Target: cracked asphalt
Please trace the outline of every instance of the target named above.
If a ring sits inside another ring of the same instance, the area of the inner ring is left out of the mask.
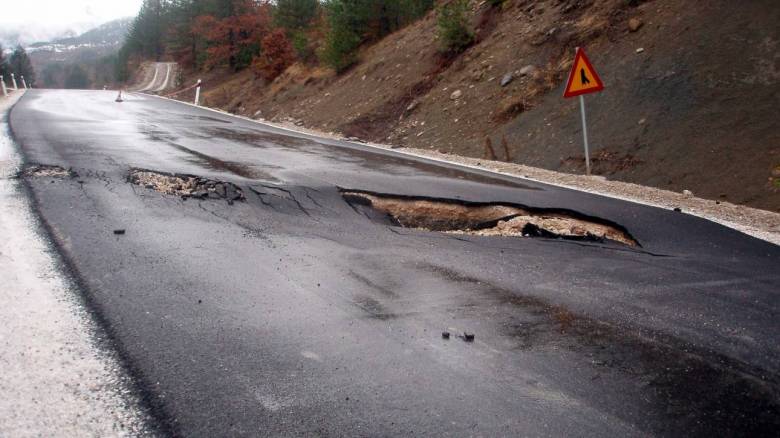
[[[780,426],[779,272],[780,247],[693,216],[420,159],[385,150],[299,134],[149,96],[133,94],[116,104],[114,92],[30,90],[12,110],[9,123],[27,164],[57,165],[76,172],[76,178],[24,177],[36,210],[77,281],[92,314],[104,326],[163,434],[192,436],[391,435],[515,436],[774,435]],[[343,200],[339,189],[476,202],[512,203],[540,209],[562,209],[620,224],[642,245],[638,249],[612,243],[454,235],[399,228],[359,213]],[[191,175],[237,184],[247,199],[230,205],[218,199],[182,199],[127,182],[132,168]],[[472,344],[457,337],[465,331],[476,335]]]

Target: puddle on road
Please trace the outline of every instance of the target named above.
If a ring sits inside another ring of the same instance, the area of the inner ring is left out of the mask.
[[[607,240],[634,247],[641,246],[628,232],[618,225],[596,218],[591,218],[568,211],[535,209],[503,203],[471,203],[454,200],[405,197],[364,192],[342,190],[342,196],[354,208],[371,217],[376,217],[375,212],[381,212],[393,223],[398,226],[428,231],[485,236],[526,237],[541,237],[596,241]],[[375,211],[366,212],[366,207]]]
[[[230,203],[244,200],[245,198],[241,189],[233,183],[209,179],[191,175],[171,174],[139,169],[132,169],[127,180],[133,184],[157,191],[164,194],[180,196],[184,199],[190,198],[203,199],[221,199],[226,200]]]

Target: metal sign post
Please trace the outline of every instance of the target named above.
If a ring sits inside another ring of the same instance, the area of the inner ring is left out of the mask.
[[[587,175],[591,175],[591,168],[585,104],[584,95],[590,93],[598,92],[604,90],[604,85],[582,49],[578,47],[576,50],[576,54],[565,90],[564,97],[567,98],[579,96],[584,144],[586,171]]]
[[[585,107],[584,94],[579,96],[581,110],[584,145],[586,168],[586,174],[591,176],[591,166],[589,152],[588,134],[587,127],[586,114]]]

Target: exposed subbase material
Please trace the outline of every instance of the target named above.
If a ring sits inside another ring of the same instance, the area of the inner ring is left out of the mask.
[[[34,164],[26,167],[23,172],[23,176],[30,177],[42,177],[65,178],[77,176],[74,172],[55,165],[48,165]]]
[[[528,237],[540,237],[598,241],[612,241],[631,246],[641,246],[623,227],[605,220],[589,217],[565,210],[538,209],[503,203],[472,203],[455,200],[407,197],[346,190],[342,190],[342,195],[351,206],[370,217],[378,219],[377,212],[397,226],[439,232],[485,236]]]
[[[245,200],[242,190],[233,183],[208,179],[192,175],[176,174],[171,174],[139,169],[132,169],[128,179],[133,184],[166,194],[179,196],[183,199],[193,198],[200,199],[225,199],[231,204],[235,201]]]

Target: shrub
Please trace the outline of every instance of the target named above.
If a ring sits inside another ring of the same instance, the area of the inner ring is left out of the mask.
[[[262,49],[261,54],[257,59],[256,64],[259,74],[268,81],[272,81],[282,73],[295,59],[293,48],[282,29],[278,29],[271,32],[262,39]]]
[[[347,28],[331,29],[326,38],[325,43],[320,53],[320,58],[324,63],[338,72],[342,72],[356,61],[355,51],[361,42],[361,38],[354,32]]]
[[[321,60],[328,65],[338,71],[342,71],[354,63],[356,59],[354,53],[363,41],[374,41],[412,22],[425,14],[434,4],[434,0],[326,0],[324,4],[328,27],[328,32],[325,38],[325,43],[320,53]]]
[[[469,4],[469,0],[451,0],[441,5],[438,9],[438,22],[437,30],[442,46],[442,50],[446,52],[458,53],[463,51],[474,42],[475,35],[470,27],[467,15]]]

